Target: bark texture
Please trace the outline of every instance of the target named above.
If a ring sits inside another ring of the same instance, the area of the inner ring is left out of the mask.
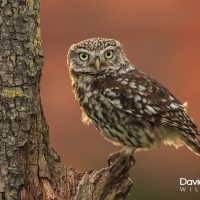
[[[82,200],[119,199],[125,199],[133,182],[129,178],[128,173],[132,159],[124,160],[120,158],[111,171],[109,167],[97,171],[79,172],[72,168],[67,168],[61,163],[58,155],[49,145],[48,126],[43,113],[40,96],[40,86],[41,71],[43,64],[43,55],[40,35],[39,4],[39,0],[0,0],[0,200],[50,200],[57,199],[61,200],[72,199]]]

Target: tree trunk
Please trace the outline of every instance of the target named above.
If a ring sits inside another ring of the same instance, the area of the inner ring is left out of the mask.
[[[40,29],[39,10],[40,4],[39,0],[0,0],[0,200],[44,200],[57,199],[61,200],[72,199],[82,200],[105,199],[125,199],[130,189],[132,182],[129,177],[128,173],[131,163],[131,159],[124,163],[123,159],[116,163],[114,170],[110,170],[109,166],[98,171],[79,172],[72,168],[67,168],[61,163],[58,155],[49,145],[48,126],[43,113],[40,96],[40,83],[41,71],[43,64],[43,55],[41,43]]]

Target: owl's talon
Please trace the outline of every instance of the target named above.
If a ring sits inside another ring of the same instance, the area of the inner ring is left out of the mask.
[[[132,154],[121,154],[110,166],[110,171],[113,172],[122,171],[127,170],[125,171],[129,170],[129,168],[135,164],[135,160]]]
[[[117,159],[121,156],[121,152],[119,151],[120,152],[115,152],[109,155],[108,160],[107,161],[109,166],[111,166],[116,160]]]

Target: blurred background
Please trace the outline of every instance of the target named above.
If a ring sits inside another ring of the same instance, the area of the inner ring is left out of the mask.
[[[189,101],[189,111],[200,128],[200,112],[199,108],[200,98],[200,10],[200,1],[196,0],[136,0],[104,0],[98,1],[86,0],[82,1],[72,0],[67,0],[48,1],[42,0],[41,5],[41,22],[43,45],[45,57],[41,86],[42,101],[45,113],[50,129],[51,144],[62,157],[62,162],[69,166],[70,164],[79,170],[97,169],[106,166],[107,156],[111,153],[119,150],[100,136],[92,125],[88,126],[82,124],[80,109],[74,98],[73,94],[66,61],[67,52],[71,44],[90,37],[105,37],[118,39],[122,44],[129,59],[134,65],[160,81],[176,96],[183,102]],[[147,152],[140,152],[135,154],[136,164],[131,170],[131,176],[134,182],[131,193],[128,199],[138,200],[151,199],[157,200],[180,199],[184,200],[188,199],[195,200],[200,198],[200,185],[199,192],[180,192],[179,182],[179,178],[200,178],[200,158],[192,153],[184,147],[177,150],[172,147],[163,147]]]

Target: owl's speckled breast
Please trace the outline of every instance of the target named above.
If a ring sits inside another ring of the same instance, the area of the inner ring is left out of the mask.
[[[147,122],[140,119],[135,116],[130,115],[127,118],[127,113],[120,110],[111,104],[101,93],[101,89],[104,81],[102,79],[94,80],[94,78],[85,76],[80,79],[75,85],[76,96],[79,103],[83,109],[84,115],[88,116],[93,122],[99,130],[102,135],[107,139],[116,144],[127,145],[131,145],[137,147],[147,147],[152,145],[152,143],[155,139],[155,133],[151,135],[152,129],[151,125]]]

